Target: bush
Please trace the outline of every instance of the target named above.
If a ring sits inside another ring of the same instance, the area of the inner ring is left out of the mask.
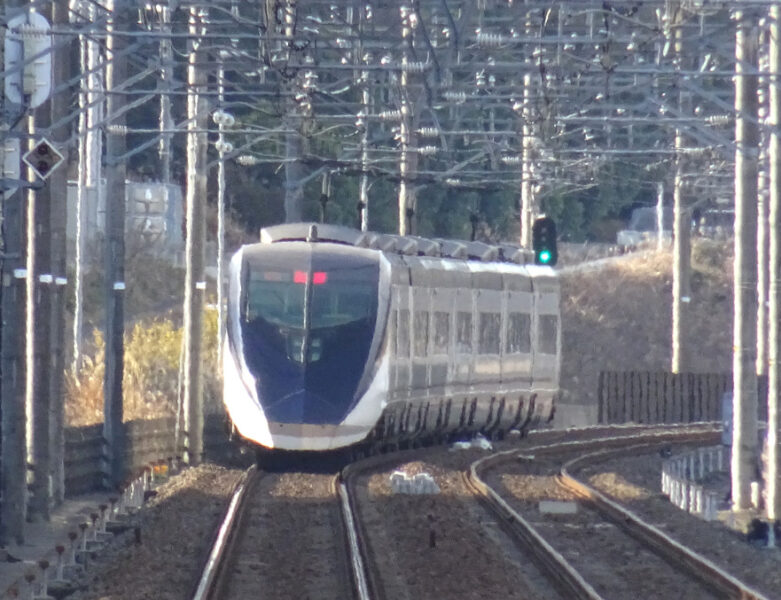
[[[172,320],[163,317],[139,322],[125,336],[124,372],[123,377],[123,420],[151,419],[176,415],[179,384],[180,380],[179,373],[182,350],[183,328],[175,326]],[[103,421],[103,389],[105,350],[105,342],[100,331],[94,330],[93,335],[93,355],[84,357],[79,373],[66,373],[66,422],[70,427],[99,423]],[[204,403],[206,412],[212,411],[220,406],[222,384],[217,359],[217,310],[207,309],[204,314],[203,341],[202,347]]]

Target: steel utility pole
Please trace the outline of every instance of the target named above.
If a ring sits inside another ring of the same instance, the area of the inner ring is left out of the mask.
[[[187,164],[186,219],[187,230],[185,247],[186,263],[184,307],[183,311],[185,344],[184,367],[184,383],[185,459],[192,465],[200,464],[203,452],[203,396],[202,373],[202,341],[204,298],[206,283],[204,279],[205,205],[207,190],[206,168],[207,148],[208,107],[205,96],[207,77],[202,64],[204,51],[201,36],[204,32],[207,13],[206,9],[191,8],[189,15],[189,45],[187,105]]]
[[[106,71],[107,102],[106,151],[106,198],[105,297],[106,307],[104,397],[104,436],[107,446],[107,460],[109,468],[107,487],[117,487],[124,477],[125,439],[123,425],[124,318],[124,305],[125,283],[124,279],[125,229],[125,190],[126,168],[122,157],[126,151],[126,143],[124,131],[125,117],[119,115],[125,104],[124,93],[112,93],[126,78],[126,59],[122,55],[125,42],[120,35],[115,34],[118,4],[114,0],[110,0],[106,7],[110,12],[106,45],[107,66]]]
[[[755,15],[744,11],[735,11],[736,33],[735,111],[736,115],[735,190],[734,322],[733,343],[733,432],[731,466],[732,510],[743,510],[751,507],[750,485],[756,474],[757,462],[757,403],[756,351],[757,277],[756,250],[757,212],[756,202],[757,190],[757,160],[758,128],[756,124],[757,112],[757,82],[756,69],[757,47],[757,32]]]

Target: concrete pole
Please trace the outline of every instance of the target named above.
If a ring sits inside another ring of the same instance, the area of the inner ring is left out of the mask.
[[[368,195],[369,182],[368,179],[368,149],[369,127],[368,116],[370,108],[369,103],[369,90],[368,86],[369,76],[368,72],[364,71],[361,75],[362,89],[361,88],[362,108],[365,116],[361,133],[361,171],[359,187],[359,211],[360,229],[364,232],[368,231],[369,216]]]
[[[49,295],[50,287],[43,282],[43,273],[48,272],[49,213],[48,208],[50,201],[48,184],[38,190],[27,190],[28,223],[27,242],[27,301],[26,398],[27,432],[28,488],[30,493],[27,516],[30,523],[48,519],[49,511],[48,479],[49,471],[49,404],[48,389],[42,383],[48,379],[48,327],[34,327],[38,313],[45,318],[49,311]],[[48,100],[33,112],[38,116],[30,118],[30,145],[38,138],[37,125],[44,128],[50,125]]]
[[[772,522],[779,518],[778,469],[779,394],[781,390],[781,187],[781,93],[778,87],[781,83],[779,73],[781,66],[781,5],[774,4],[770,7],[769,96],[769,244],[768,367],[768,407],[767,450],[765,470],[767,519]]]
[[[673,230],[672,341],[672,350],[671,369],[673,373],[680,373],[689,369],[689,352],[686,327],[691,299],[690,272],[690,259],[691,213],[686,203],[685,194],[688,191],[685,186],[684,175],[688,161],[685,153],[686,145],[683,129],[678,126],[675,131],[674,146],[675,150],[673,196],[673,211],[674,217]],[[680,73],[684,56],[681,23],[679,19],[670,24],[674,29],[667,29],[667,36],[674,48],[674,64],[676,80],[680,79]],[[678,107],[681,112],[689,103],[689,99],[678,85]]]
[[[223,117],[218,119],[218,139],[217,148],[219,156],[218,167],[218,220],[217,243],[217,296],[218,318],[217,338],[218,354],[218,368],[221,371],[223,346],[223,340],[225,328],[224,317],[224,275],[223,271],[225,236],[225,139],[224,135],[225,119]],[[219,53],[217,86],[218,84],[218,110],[222,111],[224,100],[224,72],[223,57],[220,50]]]
[[[97,209],[104,195],[101,158],[103,149],[101,128],[104,112],[104,73],[100,67],[101,59],[101,48],[96,36],[88,36],[85,40],[85,57],[87,74],[83,81],[86,86],[86,128],[84,146],[84,163],[80,168],[80,177],[84,177],[79,199],[80,206],[79,223],[82,229],[78,237],[77,256],[75,268],[75,298],[73,344],[74,349],[73,368],[76,373],[81,365],[83,334],[83,296],[84,258],[87,254],[86,245],[90,234],[96,233],[93,228],[97,227]],[[93,24],[97,23],[100,16],[96,5],[92,2],[86,2],[85,12]]]
[[[660,181],[657,185],[656,223],[657,231],[657,251],[662,251],[664,247],[664,183]]]
[[[757,466],[757,401],[756,353],[757,275],[756,251],[757,213],[757,160],[758,128],[756,124],[757,112],[757,76],[749,73],[756,71],[757,45],[756,16],[743,11],[735,11],[736,35],[735,111],[736,115],[735,192],[734,319],[733,346],[733,432],[731,466],[732,496],[733,510],[749,509],[751,501],[750,484],[755,478]]]
[[[2,315],[1,348],[2,377],[0,391],[2,427],[2,460],[0,464],[0,484],[2,488],[2,503],[0,507],[0,546],[13,542],[20,544],[24,543],[24,526],[27,516],[26,453],[25,368],[24,354],[25,346],[25,316],[26,294],[25,251],[26,215],[23,209],[25,191],[21,186],[15,191],[4,191],[3,196],[3,246],[4,258],[2,262]],[[25,121],[19,118],[23,107],[4,100],[3,105],[3,122],[9,127],[17,122],[16,129],[9,131],[10,135],[23,137]],[[5,4],[5,15],[6,21],[20,12],[24,3],[18,0],[7,0]],[[26,180],[25,171],[21,170],[21,179]],[[2,29],[2,36],[7,35],[7,29]],[[22,139],[21,149],[26,147]]]
[[[767,124],[768,120],[768,75],[760,75],[758,90],[758,119],[762,125],[759,134],[758,177],[757,210],[758,215],[757,222],[757,290],[758,304],[756,330],[757,348],[756,371],[758,375],[766,375],[768,356],[768,297],[769,275],[768,269],[769,237],[768,226],[769,208],[768,154],[767,150],[768,142]],[[768,73],[767,37],[764,28],[760,36],[759,68],[761,73]]]
[[[202,341],[204,298],[206,283],[204,279],[205,213],[205,202],[207,191],[207,180],[206,175],[208,108],[205,96],[207,77],[202,65],[203,51],[200,36],[205,28],[201,21],[205,14],[205,9],[190,8],[189,17],[189,42],[187,109],[188,114],[187,139],[186,240],[185,244],[186,264],[184,308],[183,312],[185,344],[184,363],[184,384],[185,460],[192,465],[200,464],[203,452],[203,395],[202,372]]]
[[[399,174],[400,178],[398,200],[399,236],[414,234],[415,206],[414,191],[411,185],[410,179],[413,168],[412,163],[412,108],[410,100],[408,74],[406,67],[409,61],[409,50],[412,43],[412,30],[409,20],[410,7],[404,6],[400,7],[402,26],[402,47],[401,72],[399,76],[400,84],[400,151]]]
[[[61,127],[51,131],[51,140],[58,146],[64,157],[63,165],[52,173],[49,179],[50,195],[50,265],[52,280],[49,284],[52,288],[49,321],[50,336],[48,393],[50,400],[50,439],[51,501],[56,507],[65,500],[65,471],[64,466],[65,446],[64,425],[65,317],[65,286],[67,282],[66,232],[67,216],[67,167],[70,163],[70,155],[66,147],[69,135],[68,127]],[[69,52],[57,52],[53,53],[53,87],[69,79],[70,69]],[[69,95],[61,93],[51,99],[51,120],[55,123],[60,121],[70,112]],[[58,0],[52,4],[52,25],[56,28],[68,24],[68,0]]]
[[[522,105],[521,111],[522,119],[522,154],[522,173],[520,207],[520,244],[522,248],[531,249],[532,243],[532,224],[535,207],[534,190],[533,186],[534,134],[532,122],[533,118],[533,81],[531,73],[532,65],[532,53],[527,49],[524,54],[524,67]],[[533,33],[531,12],[526,12],[524,27],[525,35],[530,37]]]
[[[114,0],[109,0],[107,7],[111,14],[108,25],[106,44],[107,67],[106,72],[106,87],[108,91],[106,103],[107,122],[106,131],[106,215],[105,284],[104,289],[106,308],[105,340],[104,407],[104,438],[107,444],[107,460],[109,467],[107,486],[114,487],[120,485],[125,476],[125,456],[126,446],[123,418],[124,330],[125,260],[125,214],[126,208],[125,191],[126,169],[125,162],[121,157],[126,153],[126,142],[124,130],[125,116],[115,117],[125,106],[125,96],[121,93],[112,93],[126,78],[126,59],[120,55],[126,43],[122,36],[113,34],[118,18],[117,12],[120,4]]]

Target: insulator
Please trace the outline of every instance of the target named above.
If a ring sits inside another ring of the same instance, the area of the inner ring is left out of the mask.
[[[379,119],[387,121],[392,120],[401,120],[401,112],[398,110],[392,110],[390,111],[381,111],[378,115]]]
[[[447,101],[461,102],[461,103],[466,101],[466,93],[461,91],[444,91],[443,96]]]
[[[706,118],[706,123],[713,125],[728,125],[730,122],[730,115],[713,115]]]
[[[422,127],[417,129],[418,135],[422,137],[439,137],[440,133],[439,129],[434,127]]]
[[[428,64],[424,62],[417,61],[415,62],[402,63],[400,66],[400,70],[404,72],[411,73],[422,73],[428,68]]]
[[[20,24],[17,29],[19,35],[21,39],[40,38],[51,34],[50,30],[46,29],[39,28],[32,24]]]
[[[490,33],[485,33],[478,31],[476,35],[476,41],[478,46],[487,47],[498,47],[505,43],[504,37],[500,34]]]

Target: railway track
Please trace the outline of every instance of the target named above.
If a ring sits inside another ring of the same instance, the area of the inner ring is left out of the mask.
[[[717,434],[713,428],[646,431],[585,432],[579,442],[565,432],[547,432],[510,450],[476,459],[480,450],[463,453],[440,449],[396,452],[353,463],[339,474],[265,473],[250,471],[234,497],[194,599],[221,598],[411,599],[500,597],[538,600],[690,597],[700,599],[741,598],[761,600],[767,598],[682,545],[636,516],[577,477],[580,470],[599,471],[593,462],[628,453],[655,452],[660,445],[710,444]],[[440,495],[394,495],[389,474],[396,469],[430,471],[442,487]],[[537,499],[556,498],[577,506],[576,514],[540,515]],[[534,478],[548,480],[544,486],[525,485]],[[514,486],[524,486],[524,494],[513,495]]]
[[[367,598],[359,538],[355,531],[351,504],[338,475],[314,473],[266,473],[253,468],[248,471],[244,482],[237,488],[218,534],[193,600],[258,598],[281,599],[285,598],[354,599],[362,600]]]
[[[684,547],[662,531],[576,477],[572,472],[584,465],[620,453],[649,451],[668,444],[704,443],[714,436],[706,432],[638,436],[630,439],[598,439],[582,442],[542,444],[486,457],[473,463],[466,478],[469,486],[500,519],[504,529],[523,549],[531,554],[565,597],[591,600],[621,598],[639,595],[645,598],[667,598],[673,588],[677,597],[763,599],[767,598],[733,577],[707,559]],[[547,496],[560,498],[559,510],[570,514],[541,517],[536,503],[523,502],[513,498],[511,478],[527,481],[531,478],[548,478]],[[577,504],[566,500],[579,500]]]
[[[367,551],[365,528],[358,514],[355,497],[355,479],[363,470],[388,461],[388,457],[378,457],[346,466],[339,474],[302,473],[267,473],[251,468],[235,491],[192,600],[223,600],[251,598],[339,600],[383,600],[385,596],[378,582],[373,558]],[[298,506],[292,513],[289,506],[291,502]]]

